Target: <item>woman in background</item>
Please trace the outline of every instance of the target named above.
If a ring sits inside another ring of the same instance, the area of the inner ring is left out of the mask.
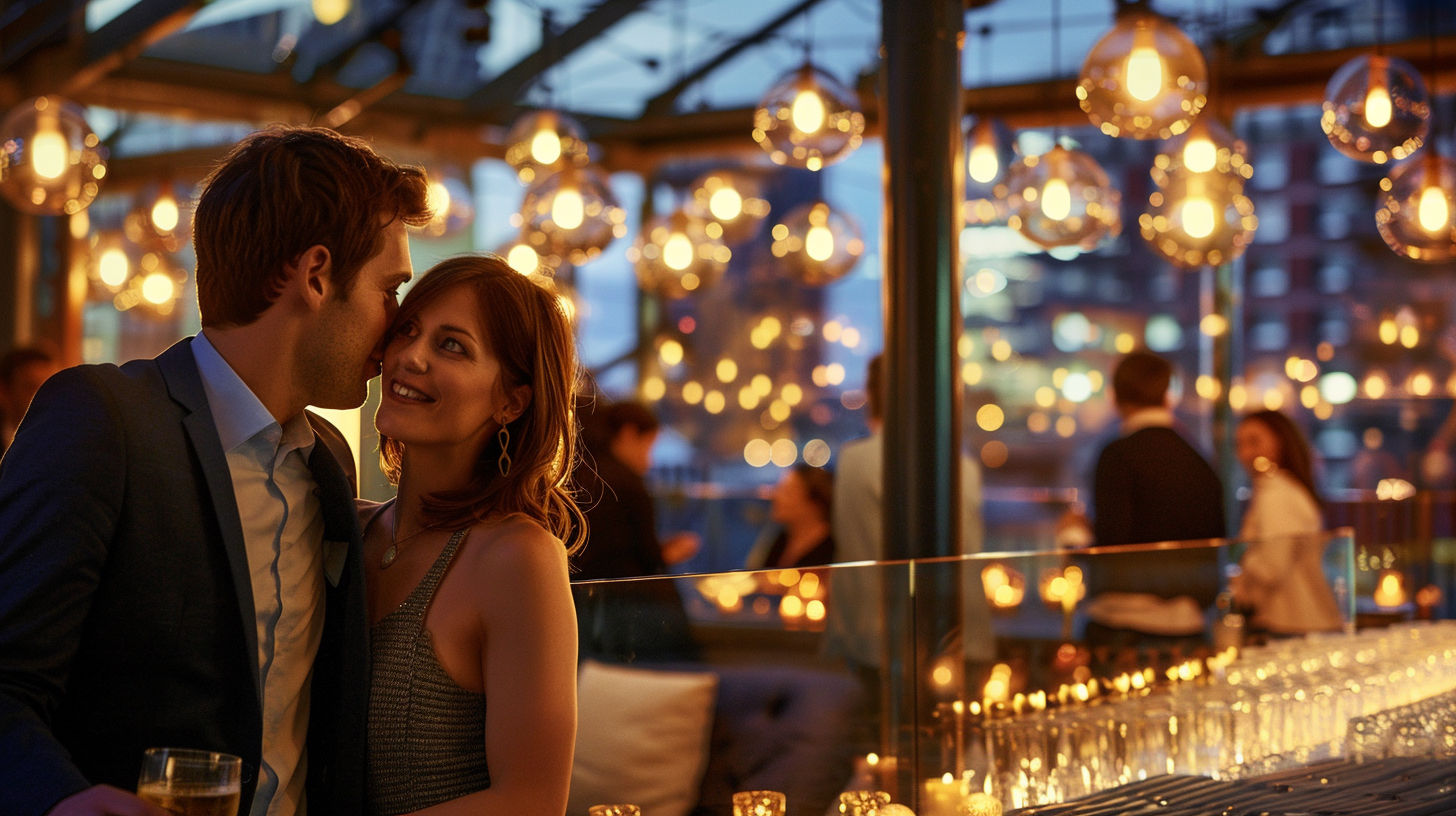
[[[833,495],[833,477],[828,470],[801,463],[786,472],[771,494],[770,519],[781,528],[777,536],[756,548],[750,555],[748,567],[752,569],[780,569],[822,566],[834,562],[835,546],[830,524]]]
[[[1252,493],[1239,538],[1250,543],[1241,561],[1242,573],[1235,591],[1237,601],[1253,608],[1252,627],[1278,636],[1341,630],[1343,621],[1323,571],[1323,519],[1313,479],[1313,466],[1309,445],[1292,421],[1279,412],[1266,410],[1247,415],[1236,430],[1236,453],[1252,482]]]

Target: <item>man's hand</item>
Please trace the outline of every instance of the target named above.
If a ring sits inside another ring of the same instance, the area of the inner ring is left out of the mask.
[[[670,566],[681,563],[693,557],[700,550],[701,542],[699,536],[691,532],[678,532],[661,543],[661,549],[664,562]]]
[[[171,812],[143,800],[132,794],[108,785],[96,785],[64,799],[47,812],[47,816],[173,816]]]

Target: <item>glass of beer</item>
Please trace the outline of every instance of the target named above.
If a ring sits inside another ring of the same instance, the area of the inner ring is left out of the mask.
[[[167,748],[153,748],[145,752],[137,792],[139,797],[181,816],[237,816],[241,789],[241,758],[227,754],[198,750]]]

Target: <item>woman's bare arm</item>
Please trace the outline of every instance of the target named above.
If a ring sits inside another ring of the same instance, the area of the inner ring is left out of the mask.
[[[464,573],[453,576],[478,589],[475,596],[481,631],[481,670],[486,692],[486,749],[491,788],[420,811],[419,816],[561,816],[566,810],[576,731],[576,688],[577,630],[564,546],[538,525],[528,522],[512,522],[478,547],[468,541],[454,567]]]

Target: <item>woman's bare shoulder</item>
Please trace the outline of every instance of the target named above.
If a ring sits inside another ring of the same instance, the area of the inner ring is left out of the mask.
[[[364,499],[355,499],[356,511],[361,529],[367,526],[370,521],[377,515],[388,502],[375,502]]]
[[[525,516],[517,515],[474,525],[467,534],[461,554],[472,572],[477,572],[480,578],[494,582],[509,582],[557,577],[566,578],[567,553],[563,543],[538,522]]]

